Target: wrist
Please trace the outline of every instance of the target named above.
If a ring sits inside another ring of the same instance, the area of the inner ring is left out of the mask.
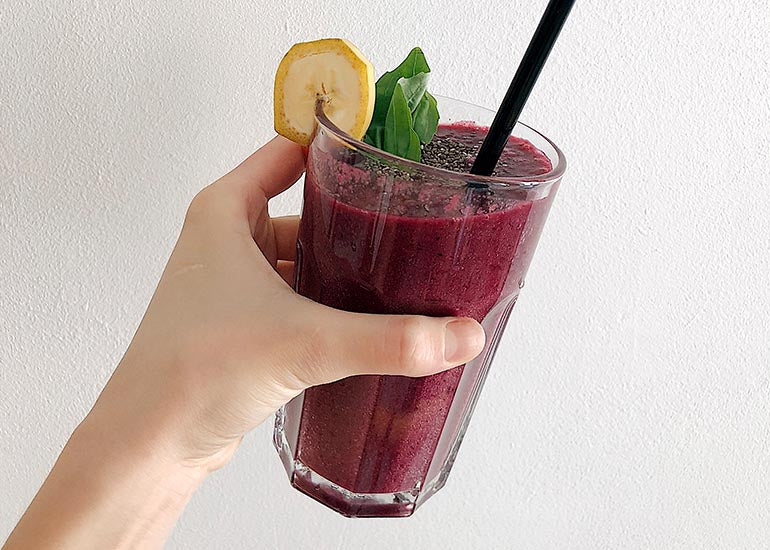
[[[148,442],[138,445],[133,437],[117,437],[93,410],[71,436],[47,479],[8,541],[8,548],[86,548],[91,547],[114,548],[161,547],[192,494],[206,477],[208,470],[204,467],[187,465],[168,459],[166,454]]]
[[[68,441],[62,454],[110,473],[121,471],[131,474],[152,477],[168,476],[179,482],[186,480],[199,485],[211,470],[205,462],[185,461],[183,452],[161,425],[149,422],[145,424],[140,423],[126,424],[120,422],[108,412],[95,407],[75,430]]]
[[[89,489],[96,508],[106,511],[105,518],[122,518],[125,528],[135,532],[122,536],[164,540],[191,496],[211,471],[202,464],[187,464],[168,451],[165,438],[152,430],[145,430],[141,433],[133,433],[102,422],[102,418],[92,412],[74,432],[62,453],[63,464],[71,476],[80,476]]]
[[[221,467],[230,459],[241,438],[217,438],[213,431],[206,428],[207,421],[213,416],[209,411],[205,391],[201,391],[200,382],[189,376],[180,375],[187,370],[183,361],[177,358],[161,357],[157,354],[136,353],[131,346],[91,411],[78,429],[78,436],[157,464],[205,475]]]

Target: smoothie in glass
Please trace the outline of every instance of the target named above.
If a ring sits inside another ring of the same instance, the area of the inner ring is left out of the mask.
[[[299,237],[295,288],[300,294],[329,306],[354,312],[472,317],[483,324],[488,342],[481,356],[466,365],[422,379],[397,376],[357,376],[307,390],[278,414],[275,440],[296,487],[347,516],[405,516],[444,484],[501,334],[520,290],[565,164],[557,148],[540,135],[523,125],[516,128],[533,140],[511,136],[493,177],[483,178],[466,174],[486,133],[484,110],[442,98],[442,109],[451,114],[422,153],[424,165],[403,161],[344,138],[320,115],[319,130],[309,152]],[[462,114],[469,109],[475,117],[472,123]]]

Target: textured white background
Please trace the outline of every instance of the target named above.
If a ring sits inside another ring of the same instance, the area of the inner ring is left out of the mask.
[[[231,464],[213,476],[193,499],[168,545],[172,548],[375,548],[658,549],[767,548],[770,540],[770,284],[770,98],[770,9],[766,0],[656,2],[580,0],[522,118],[561,144],[571,163],[516,311],[447,487],[410,520],[345,520],[290,489],[264,425],[246,440]],[[121,356],[150,297],[192,195],[271,136],[271,80],[280,57],[295,41],[337,35],[349,38],[371,57],[379,72],[396,64],[412,45],[422,45],[434,70],[432,90],[491,107],[498,102],[546,2],[449,2],[411,0],[381,2],[127,0],[123,2],[5,0],[0,9],[0,540],[8,533]],[[277,213],[298,212],[297,187],[278,201]]]

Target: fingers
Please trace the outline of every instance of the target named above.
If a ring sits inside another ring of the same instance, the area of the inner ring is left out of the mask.
[[[272,218],[273,226],[277,252],[277,258],[280,260],[294,261],[296,257],[296,244],[299,225],[299,216],[287,216]]]
[[[280,193],[296,182],[304,171],[305,163],[305,152],[301,146],[281,136],[277,136],[251,155],[223,178],[228,184],[237,186],[249,195],[256,193],[263,195],[269,199]]]
[[[249,230],[256,240],[255,232],[263,229],[268,218],[267,207],[267,200],[286,189],[298,180],[304,170],[305,150],[301,146],[282,137],[278,136],[259,149],[233,170],[197,194],[188,209],[187,216],[188,221],[194,220],[210,230],[219,231],[235,228]]]
[[[307,354],[312,360],[300,367],[307,370],[298,374],[298,378],[311,385],[326,383],[352,375],[367,374],[386,374],[418,377],[432,374],[461,365],[474,358],[483,350],[485,339],[484,331],[477,321],[466,318],[435,318],[422,316],[357,314],[333,310],[322,306],[306,317],[314,336],[308,342],[313,348]]]

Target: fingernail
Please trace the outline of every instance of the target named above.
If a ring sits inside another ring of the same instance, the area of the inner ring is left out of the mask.
[[[483,330],[479,324],[469,319],[451,320],[445,327],[445,343],[444,358],[448,363],[461,364],[474,358],[482,351],[485,338]]]

